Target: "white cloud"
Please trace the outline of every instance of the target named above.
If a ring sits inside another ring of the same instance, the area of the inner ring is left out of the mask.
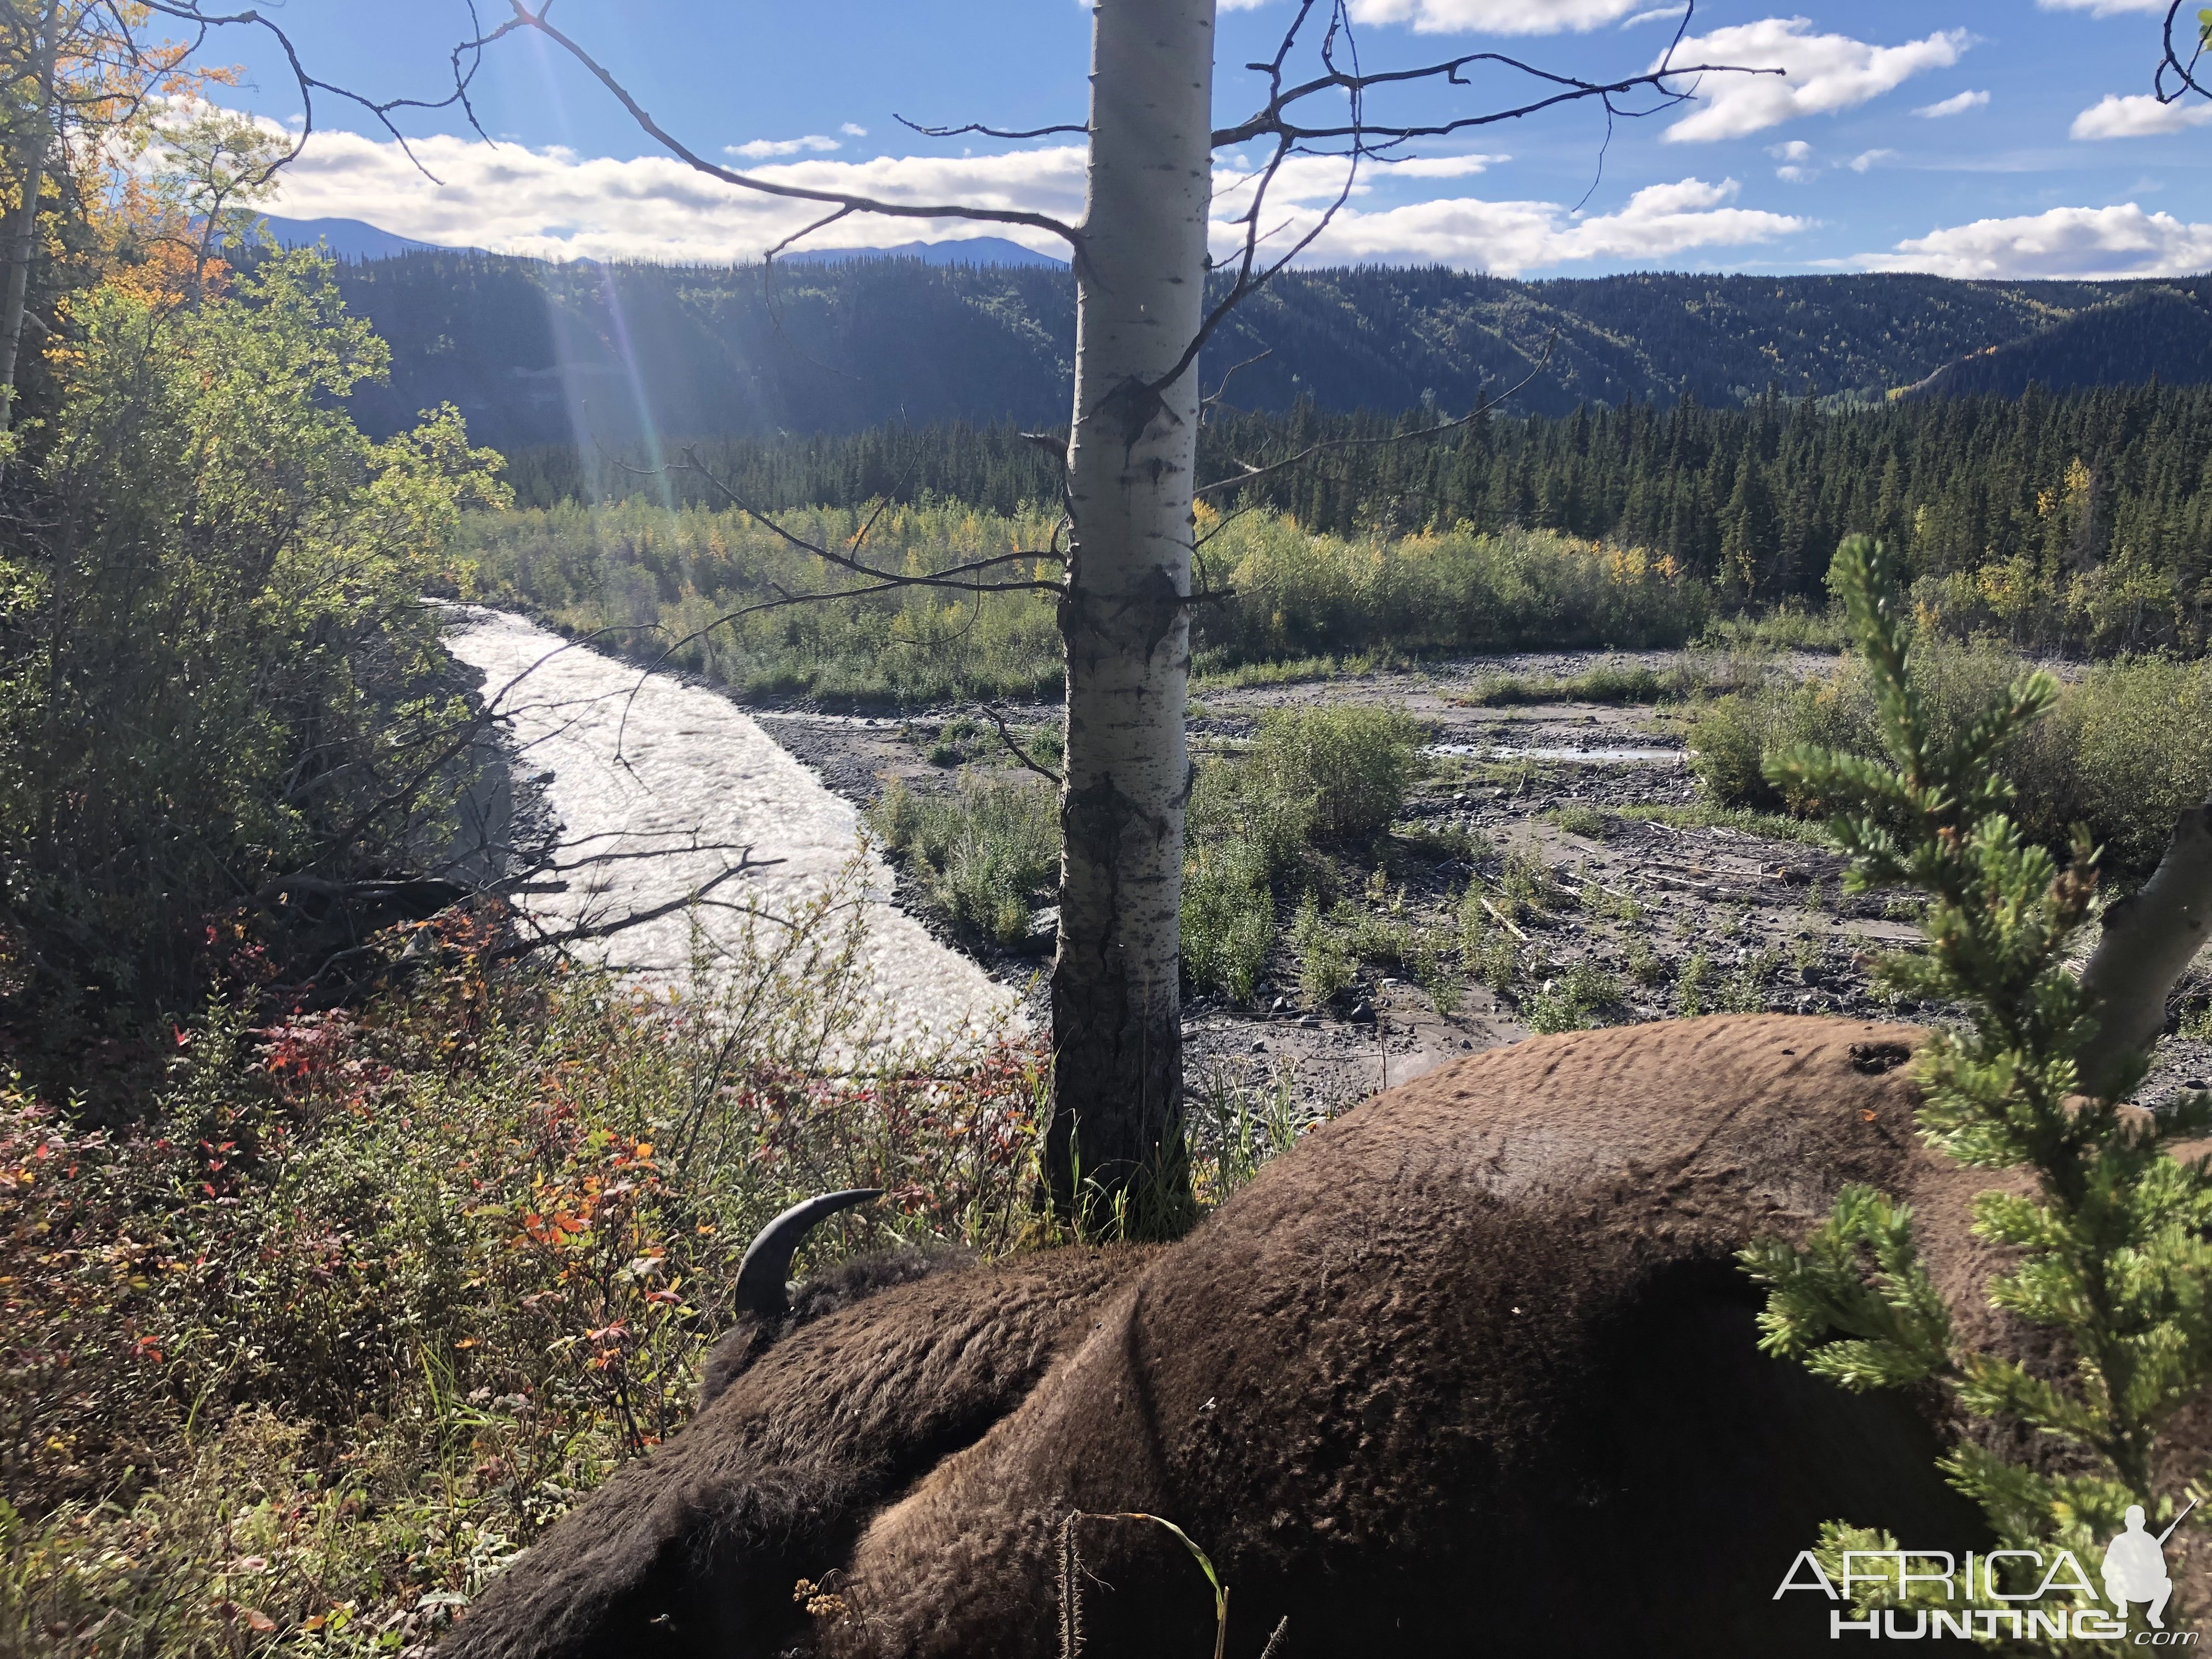
[[[1406,23],[1419,33],[1486,33],[1504,34],[1538,34],[1568,30],[1586,31],[1613,21],[1637,8],[1642,0],[1351,0],[1351,15],[1355,21],[1364,24]]]
[[[2168,8],[2168,0],[2038,0],[2041,9],[2087,11],[2097,18],[2129,14],[2164,13]]]
[[[1863,174],[1880,162],[1895,158],[1899,152],[1888,149],[1870,149],[1850,159],[1845,165],[1853,172]]]
[[[1624,20],[1620,26],[1623,30],[1652,21],[1678,19],[1684,15],[1686,7],[1683,4],[1678,3],[1639,12]]]
[[[559,260],[579,258],[720,264],[747,259],[823,214],[819,204],[772,198],[716,181],[669,157],[583,159],[559,148],[538,150],[439,136],[416,141],[415,149],[441,185],[423,178],[392,143],[335,130],[319,133],[285,173],[271,211],[293,217],[357,217],[408,237]],[[976,158],[884,157],[866,162],[811,159],[757,169],[769,180],[866,193],[884,199],[1036,210],[1072,221],[1083,211],[1085,153],[1078,146],[1060,146]],[[804,245],[825,248],[997,234],[1062,258],[1066,246],[1052,234],[980,222],[854,216]]]
[[[841,125],[839,131],[847,137],[866,137],[868,130],[865,127],[851,122],[847,122]]]
[[[1267,190],[1269,210],[1304,203],[1332,201],[1344,191],[1348,162],[1340,158],[1324,155],[1295,155],[1285,161]],[[1492,164],[1510,160],[1509,156],[1474,154],[1462,156],[1409,158],[1398,162],[1367,161],[1359,167],[1350,193],[1353,198],[1365,197],[1377,186],[1399,179],[1458,178],[1482,173]],[[1218,159],[1212,182],[1214,216],[1244,210],[1249,205],[1249,190],[1261,174],[1243,155],[1230,155]]]
[[[1915,108],[1912,114],[1925,118],[1942,118],[1960,114],[1987,106],[1990,100],[1990,94],[1985,90],[1968,90],[1943,100]]]
[[[1492,165],[1510,161],[1510,155],[1472,154],[1462,156],[1411,158],[1399,161],[1371,163],[1363,173],[1363,179],[1371,181],[1387,180],[1395,177],[1430,178],[1455,178],[1481,173]]]
[[[1231,11],[1258,9],[1261,6],[1269,3],[1269,0],[1218,0],[1218,9],[1224,11]],[[1079,3],[1084,5],[1087,9],[1092,0],[1079,0]]]
[[[423,178],[393,143],[342,131],[325,131],[286,173],[272,211],[293,217],[357,217],[407,237],[558,260],[579,258],[720,264],[747,260],[823,213],[818,204],[778,199],[720,183],[668,157],[582,159],[573,153],[436,137],[417,142],[416,151],[442,184]],[[1365,210],[1356,202],[1341,209],[1308,257],[1308,263],[1370,259],[1431,260],[1502,274],[1594,259],[1656,259],[1694,248],[1762,243],[1806,228],[1808,220],[1733,205],[1739,185],[1692,179],[1638,191],[1617,212],[1577,216],[1558,203],[1449,198]],[[1083,211],[1085,153],[1069,144],[969,159],[890,155],[863,162],[815,157],[758,169],[770,180],[901,200],[1036,210],[1072,221]],[[804,246],[827,248],[997,234],[1064,258],[1066,246],[1050,234],[987,222],[854,216]],[[1284,247],[1317,220],[1342,185],[1342,163],[1301,157],[1278,179],[1268,217],[1269,246]],[[1224,156],[1212,238],[1218,253],[1234,250],[1242,229],[1226,222],[1241,204]],[[1410,179],[1452,179],[1504,156],[1422,157]],[[1363,168],[1361,196],[1390,171]]]
[[[1686,39],[1676,56],[1677,62],[1706,62],[1786,70],[1785,75],[1712,75],[1703,79],[1692,112],[1672,124],[1662,137],[1671,143],[1736,138],[1806,115],[1833,112],[1856,106],[1893,89],[1915,74],[1954,64],[1972,40],[1965,29],[1947,30],[1898,46],[1877,46],[1839,34],[1812,34],[1810,19],[1771,18]]]
[[[1790,140],[1768,148],[1766,153],[1780,160],[1795,162],[1801,162],[1809,158],[1813,153],[1813,146],[1805,140]]]
[[[1796,183],[1808,182],[1819,176],[1820,169],[1796,165],[1785,165],[1776,169],[1776,177],[1786,182]]]
[[[808,135],[794,139],[775,141],[761,139],[725,148],[724,154],[748,160],[767,159],[813,152],[830,152],[842,149],[841,141],[822,135]]]
[[[1431,201],[1371,212],[1341,209],[1307,255],[1313,263],[1384,260],[1440,263],[1503,275],[1594,259],[1653,260],[1699,247],[1761,243],[1809,227],[1809,220],[1729,205],[1740,190],[1734,179],[1713,184],[1692,178],[1638,190],[1617,213],[1577,216],[1556,203],[1530,201],[1492,202],[1468,198]],[[1318,211],[1308,208],[1291,216],[1275,240],[1286,244],[1313,224]],[[1214,240],[1217,255],[1234,248],[1237,228],[1216,222]]]
[[[2212,265],[2212,224],[2187,224],[2166,213],[2148,214],[2133,203],[2104,208],[2057,208],[2034,216],[1984,220],[1944,228],[1898,244],[1893,252],[1862,255],[1852,263],[1870,270],[1923,271],[1960,278],[2087,278],[2174,276],[2200,271]]]
[[[2212,121],[2212,103],[2166,104],[2149,94],[2106,94],[2100,102],[2078,114],[2070,126],[2069,136],[2075,140],[2095,140],[2165,135]]]

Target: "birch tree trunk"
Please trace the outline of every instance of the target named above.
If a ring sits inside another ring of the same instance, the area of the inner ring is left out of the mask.
[[[58,0],[47,0],[40,26],[41,32],[34,45],[39,108],[31,119],[30,138],[22,160],[21,200],[7,228],[5,288],[0,290],[0,434],[9,431],[14,422],[17,368],[31,268],[36,256],[40,205],[46,155],[54,137],[52,125],[60,19]]]
[[[1048,1179],[1061,1211],[1091,1218],[1125,1194],[1133,1229],[1157,1233],[1178,1225],[1188,1195],[1182,1145],[1178,937],[1185,810],[1191,774],[1185,735],[1193,478],[1198,408],[1196,364],[1159,387],[1200,329],[1204,297],[1210,174],[1214,0],[1099,0],[1095,9],[1088,193],[1077,273],[1079,312],[1073,428],[1067,458],[1072,560],[1060,616],[1067,678],[1060,924],[1051,981],[1055,1079],[1046,1149]]]

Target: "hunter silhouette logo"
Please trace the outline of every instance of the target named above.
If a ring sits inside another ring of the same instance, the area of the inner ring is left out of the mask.
[[[2108,1599],[2116,1604],[2122,1620],[2126,1617],[2130,1602],[2148,1602],[2148,1621],[2154,1629],[2164,1629],[2162,1614],[2173,1587],[2165,1570],[2163,1546],[2196,1504],[2194,1498],[2172,1523],[2154,1539],[2144,1531],[2144,1510],[2139,1506],[2131,1506],[2125,1511],[2125,1530],[2109,1545],[2103,1564],[2103,1577]]]
[[[1800,1551],[1774,1595],[1776,1601],[1795,1590],[1812,1590],[1847,1606],[1858,1602],[1869,1586],[1882,1586],[1899,1602],[1917,1599],[1919,1606],[1875,1607],[1854,1619],[1840,1607],[1829,1610],[1831,1639],[1848,1633],[1895,1639],[1949,1636],[1987,1641],[2004,1638],[2128,1641],[2130,1604],[2144,1604],[2149,1629],[2135,1633],[2131,1646],[2195,1646],[2197,1632],[2166,1632],[2163,1616],[2173,1589],[2164,1559],[2163,1547],[2197,1504],[2193,1498],[2160,1534],[2148,1534],[2142,1506],[2127,1509],[2124,1528],[2107,1546],[2101,1565],[2102,1595],[2073,1552],[2002,1549],[1958,1557],[1949,1551],[1900,1549],[1849,1550],[1841,1553],[1841,1574],[1832,1580],[1812,1550]],[[2074,1602],[2042,1605],[2053,1593],[2072,1593]],[[2007,1579],[2036,1587],[2017,1592],[2002,1588]]]

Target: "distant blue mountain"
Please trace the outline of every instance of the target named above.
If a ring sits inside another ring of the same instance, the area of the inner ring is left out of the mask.
[[[988,236],[937,242],[911,242],[880,248],[838,249],[798,252],[784,257],[793,261],[817,263],[842,263],[857,259],[912,258],[931,265],[945,266],[960,264],[1066,267],[1066,261],[1036,252],[1006,239]]]
[[[337,258],[356,259],[379,258],[410,252],[441,251],[440,246],[405,238],[360,221],[345,218],[325,218],[301,221],[272,216],[264,216],[264,221],[273,239],[284,247],[313,246],[320,241]]]

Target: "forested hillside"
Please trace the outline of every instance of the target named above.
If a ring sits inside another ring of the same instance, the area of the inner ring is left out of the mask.
[[[2137,386],[2008,398],[1937,398],[1838,410],[1764,396],[1747,408],[1586,406],[1566,416],[1492,417],[1435,438],[1374,442],[1426,417],[1325,415],[1305,404],[1286,415],[1237,414],[1210,420],[1200,436],[1200,476],[1210,483],[1332,443],[1246,492],[1248,503],[1286,514],[1308,531],[1348,537],[1455,527],[1547,529],[1658,553],[1739,600],[1822,599],[1829,556],[1844,534],[1870,530],[1901,545],[1936,602],[1966,626],[1998,626],[2021,643],[2112,648],[2203,640],[2212,620],[2212,387]],[[1005,514],[1052,497],[1052,465],[1012,427],[953,424],[779,440],[724,439],[701,446],[700,459],[722,483],[756,507],[854,507],[877,497],[950,499]],[[715,506],[728,499],[696,475],[645,477],[586,465],[571,447],[518,453],[511,475],[526,506],[592,498],[594,477],[615,495]]]
[[[507,448],[552,441],[631,446],[657,435],[846,432],[890,422],[1064,422],[1075,317],[1071,276],[1059,268],[940,265],[896,258],[778,266],[771,283],[759,270],[567,264],[438,252],[348,264],[340,282],[349,304],[393,345],[392,382],[356,392],[351,410],[372,431],[396,430],[422,409],[452,400],[482,438]],[[1919,276],[1762,277],[1645,274],[1528,283],[1449,270],[1364,268],[1304,272],[1283,279],[1240,309],[1208,352],[1209,374],[1267,353],[1236,374],[1227,401],[1245,409],[1285,410],[1306,398],[1325,410],[1467,409],[1479,396],[1529,382],[1507,404],[1516,412],[1565,415],[1582,402],[1741,405],[1775,386],[1784,395],[1868,402],[1923,381],[1957,360],[2033,337],[2146,290],[2160,295],[2162,340],[2182,317],[2202,318],[2204,295],[2191,283],[1963,283]],[[2124,351],[2096,330],[2033,359],[2045,382],[2067,386],[2147,377],[2142,340],[2122,327]],[[2178,352],[2165,377],[2195,378],[2206,352]]]

